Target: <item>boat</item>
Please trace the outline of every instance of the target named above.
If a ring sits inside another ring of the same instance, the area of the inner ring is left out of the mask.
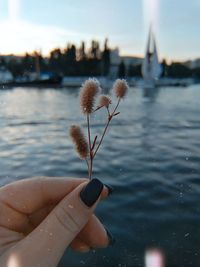
[[[7,84],[13,81],[13,76],[11,72],[3,66],[0,66],[0,84]]]
[[[148,39],[147,46],[146,50],[145,55],[142,66],[143,86],[146,89],[153,89],[156,87],[158,79],[160,78],[162,71],[162,67],[159,61],[156,43],[154,34],[151,27],[150,27]]]
[[[34,72],[28,72],[24,73],[23,77],[19,77],[15,79],[13,79],[13,77],[11,73],[7,70],[3,69],[4,68],[3,66],[0,70],[0,89],[4,89],[12,87],[60,87],[62,84],[63,77],[60,75],[56,73],[50,72],[41,72],[40,67],[39,58],[39,54],[35,52],[35,67],[36,71]]]
[[[44,79],[26,80],[18,80],[6,82],[1,82],[0,85],[0,89],[4,89],[12,87],[60,87],[62,83],[62,77],[57,75],[52,75],[51,77]]]

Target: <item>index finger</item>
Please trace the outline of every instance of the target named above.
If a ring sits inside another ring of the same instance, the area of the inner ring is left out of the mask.
[[[37,211],[43,207],[48,204],[52,204],[56,205],[60,201],[68,194],[72,191],[79,185],[84,182],[88,181],[88,179],[72,178],[61,178],[53,177],[55,178],[47,177],[34,177],[36,178],[31,178],[18,181],[12,183],[0,188],[0,201],[6,204],[15,210],[24,214],[31,214]],[[104,189],[104,196],[107,194]]]

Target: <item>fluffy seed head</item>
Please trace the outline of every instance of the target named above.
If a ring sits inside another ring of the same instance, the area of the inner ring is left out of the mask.
[[[112,103],[110,97],[105,95],[101,95],[99,99],[99,107],[104,107],[108,108],[111,103]]]
[[[85,159],[89,154],[89,149],[88,144],[86,140],[84,135],[80,126],[73,125],[70,129],[70,135],[74,144],[75,144],[76,148],[77,151],[80,157],[80,158]]]
[[[117,79],[114,84],[113,86],[113,90],[117,98],[124,98],[129,88],[128,84],[127,84],[126,80],[122,79]]]
[[[80,105],[83,113],[86,114],[90,114],[92,113],[95,101],[95,99],[98,93],[100,93],[100,86],[99,82],[95,79],[89,79],[85,81],[85,82],[82,86],[80,93]]]

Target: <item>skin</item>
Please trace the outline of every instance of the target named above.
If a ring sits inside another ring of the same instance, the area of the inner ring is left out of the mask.
[[[56,267],[58,264],[66,248],[71,247],[74,251],[81,252],[87,252],[92,248],[103,248],[108,246],[109,241],[104,227],[94,214],[94,211],[98,203],[108,195],[108,191],[105,186],[99,199],[91,208],[86,207],[79,197],[80,192],[83,188],[88,183],[87,179],[54,178],[46,177],[40,177],[17,181],[0,188],[0,266],[9,267],[41,267]]]

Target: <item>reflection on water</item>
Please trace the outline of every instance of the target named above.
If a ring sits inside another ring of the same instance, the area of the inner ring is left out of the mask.
[[[154,87],[156,88],[143,88],[143,95],[146,99],[147,98],[152,101],[155,101],[159,93],[160,88],[158,87]]]
[[[59,265],[64,267],[68,263],[69,267],[88,266],[142,266],[146,247],[152,246],[161,247],[165,252],[170,266],[198,266],[200,261],[200,243],[199,238],[200,208],[199,204],[200,190],[199,174],[200,170],[200,155],[199,151],[200,143],[200,107],[199,103],[200,95],[200,89],[197,85],[188,89],[178,88],[170,88],[162,89],[152,98],[144,98],[141,89],[131,89],[129,95],[120,108],[121,113],[119,117],[114,120],[95,163],[95,176],[112,185],[115,189],[114,194],[99,207],[97,213],[114,234],[118,242],[115,246],[105,250],[95,251],[83,256],[68,252]],[[78,90],[74,89],[63,90],[15,89],[0,92],[0,179],[1,184],[30,176],[44,175],[53,176],[78,176],[83,177],[87,175],[85,165],[78,158],[68,137],[68,127],[73,123],[79,123],[86,126],[82,116],[77,107],[78,103]],[[104,116],[101,110],[94,125],[95,132],[99,133],[104,123]]]

